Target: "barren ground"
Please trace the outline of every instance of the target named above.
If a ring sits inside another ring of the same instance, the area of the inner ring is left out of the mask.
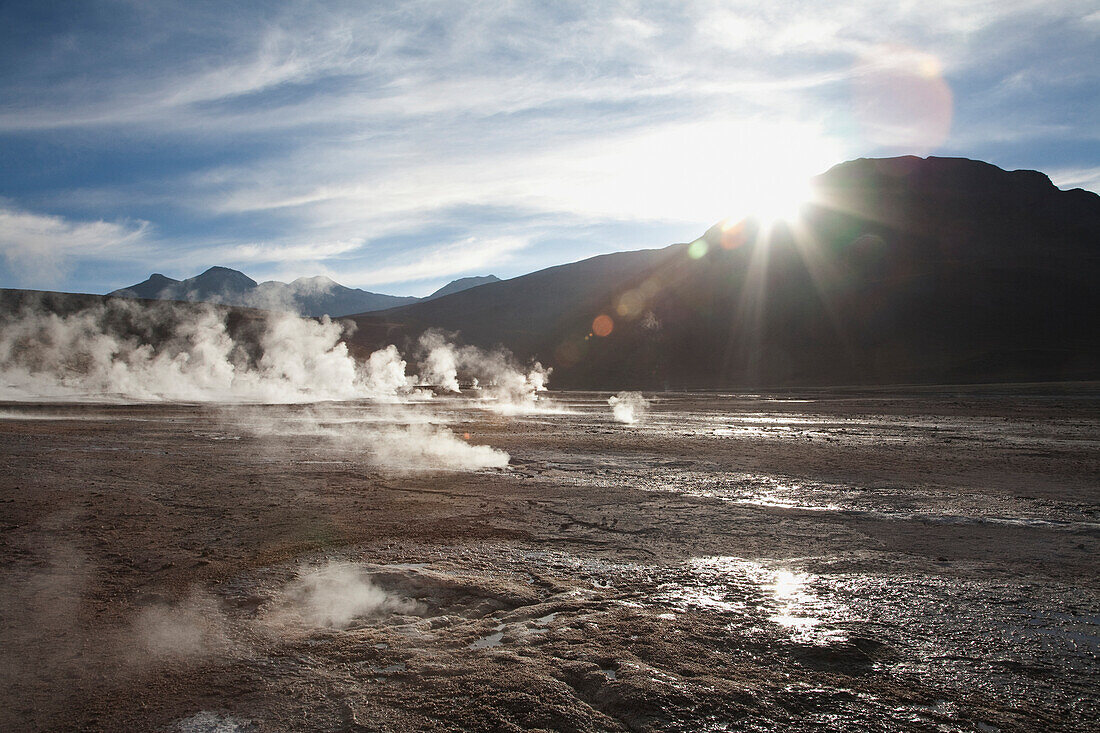
[[[409,471],[377,463],[358,432],[336,438],[346,427],[378,419],[378,405],[268,406],[0,404],[0,633],[3,729],[212,730],[811,730],[1089,730],[1100,715],[1100,395],[1091,387],[1078,393],[1033,390],[805,396],[805,401],[724,395],[660,395],[639,425],[614,423],[603,393],[552,394],[561,412],[507,416],[447,398],[414,409],[512,457],[505,469]],[[375,593],[351,618],[322,620],[293,613],[306,580],[328,568],[352,574],[348,594]]]

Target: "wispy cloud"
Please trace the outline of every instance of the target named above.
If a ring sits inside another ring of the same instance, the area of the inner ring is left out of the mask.
[[[343,272],[339,274],[349,280],[371,286],[437,279],[490,267],[496,267],[508,261],[516,252],[529,246],[528,240],[516,237],[501,237],[489,239],[471,237],[464,240],[435,247],[428,251],[412,252],[402,255],[400,260],[383,262],[380,266],[360,271]]]
[[[292,262],[290,263],[317,262],[340,257],[360,250],[363,246],[363,239],[320,242],[308,242],[288,244],[248,243],[236,243],[220,246],[198,248],[189,252],[185,258],[192,260],[199,258],[205,261],[217,262],[248,263]]]
[[[1049,174],[1053,183],[1062,189],[1077,188],[1082,188],[1100,193],[1100,166],[1088,168],[1062,169],[1051,170]]]
[[[764,179],[813,173],[850,156],[939,151],[983,157],[1005,166],[1062,169],[1094,167],[1100,73],[1091,62],[1100,25],[1088,0],[900,3],[883,0],[841,3],[724,1],[612,2],[567,6],[522,0],[466,4],[427,0],[398,4],[285,0],[252,7],[170,2],[87,4],[81,13],[60,11],[48,23],[24,22],[17,9],[0,13],[0,151],[16,163],[0,189],[18,210],[63,212],[71,222],[111,222],[132,235],[139,219],[155,223],[159,239],[132,238],[134,267],[149,271],[164,257],[287,271],[297,266],[370,279],[348,284],[396,283],[446,268],[393,260],[395,246],[433,263],[426,232],[438,233],[439,253],[461,241],[486,243],[517,235],[532,246],[497,250],[513,267],[557,264],[560,250],[534,244],[576,237],[581,228],[601,227],[605,240],[589,244],[590,253],[636,242],[636,226],[681,226],[684,238],[729,213],[745,190]],[[541,228],[514,235],[535,217]],[[467,213],[461,222],[445,219],[458,208]],[[942,104],[935,116],[911,112]]]
[[[71,221],[59,216],[36,214],[8,206],[0,202],[0,249],[10,269],[19,273],[28,286],[54,287],[62,280],[76,261],[83,258],[116,259],[131,256],[140,251],[147,237],[149,227],[147,222]]]

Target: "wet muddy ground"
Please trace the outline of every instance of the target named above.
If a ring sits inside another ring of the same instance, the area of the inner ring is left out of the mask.
[[[366,403],[222,408],[198,405],[0,404],[0,643],[2,647],[0,726],[7,730],[71,729],[217,731],[246,730],[818,730],[1092,730],[1100,713],[1100,393],[1090,388],[1045,395],[1041,390],[783,396],[658,394],[635,425],[613,421],[605,393],[558,393],[531,409],[493,410],[462,397],[397,406]],[[412,431],[400,450],[379,453],[377,425],[445,424],[461,446],[434,449],[435,432]],[[470,470],[467,453],[474,444],[508,452],[508,466]]]

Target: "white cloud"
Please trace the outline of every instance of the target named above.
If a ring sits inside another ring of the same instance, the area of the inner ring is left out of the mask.
[[[261,170],[239,170],[238,195],[220,198],[221,211],[233,213],[289,209],[320,239],[348,238],[359,232],[385,233],[422,225],[426,214],[460,206],[501,206],[524,212],[577,217],[590,220],[669,221],[702,224],[722,219],[760,187],[791,182],[820,173],[842,156],[839,142],[826,136],[819,121],[776,122],[715,116],[625,131],[554,145],[530,143],[525,149],[465,156],[457,152],[449,159],[423,158],[391,174],[370,175],[371,148],[334,147],[267,163]],[[344,181],[310,185],[341,160],[357,160],[352,170],[365,172]]]
[[[349,254],[361,250],[364,244],[364,239],[291,243],[248,243],[199,248],[188,253],[185,258],[192,261],[198,259],[211,262],[254,263],[282,262],[286,263],[319,262]]]
[[[518,237],[501,237],[484,239],[472,237],[462,241],[443,245],[424,252],[410,254],[402,257],[402,261],[383,262],[380,266],[361,270],[341,270],[339,276],[350,282],[367,285],[379,285],[437,278],[468,272],[489,266],[497,266],[506,261],[516,252],[529,246],[528,240]]]
[[[187,53],[172,67],[137,68],[91,80],[92,94],[85,77],[52,103],[9,107],[0,112],[0,129],[159,124],[174,128],[270,129],[474,111],[485,116],[534,109],[565,100],[635,99],[659,91],[690,93],[699,86],[786,79],[801,60],[802,73],[822,66],[821,55],[832,55],[827,64],[843,69],[845,62],[882,43],[904,43],[934,54],[953,67],[978,64],[1003,47],[974,47],[974,34],[993,23],[1026,16],[1085,18],[1089,4],[1077,1],[1055,4],[1033,0],[968,3],[945,2],[900,3],[883,0],[843,5],[726,3],[698,0],[667,8],[655,4],[591,5],[572,18],[549,18],[537,3],[482,3],[472,6],[430,1],[405,8],[356,6],[354,12],[325,11],[294,2],[258,18],[186,16],[177,19],[208,39],[225,39],[228,47],[209,58]],[[219,108],[211,104],[277,88],[335,78],[348,82],[323,94],[323,105],[312,96],[282,107],[277,115],[264,108]],[[418,38],[432,28],[446,29]]]
[[[36,214],[0,204],[0,249],[10,269],[20,277],[22,285],[28,287],[49,287],[61,281],[74,261],[80,259],[104,259],[131,256],[141,251],[146,241],[148,230],[148,222],[72,221],[59,216]]]
[[[838,4],[701,0],[580,4],[571,8],[538,2],[510,2],[323,5],[291,1],[269,4],[262,13],[212,11],[195,5],[134,6],[154,33],[120,32],[102,65],[75,73],[45,54],[37,60],[44,72],[9,88],[28,96],[0,106],[0,131],[81,130],[91,138],[117,128],[129,139],[169,140],[182,148],[212,144],[225,155],[202,154],[186,173],[105,190],[72,182],[66,188],[90,211],[97,200],[117,211],[141,201],[142,212],[171,207],[202,220],[205,240],[156,253],[166,262],[305,267],[357,284],[383,284],[448,275],[497,262],[527,246],[499,246],[530,216],[576,222],[682,223],[687,233],[729,214],[764,181],[814,174],[845,158],[925,144],[933,149],[945,134],[953,151],[1083,134],[1080,126],[1057,128],[1042,104],[1023,109],[1019,98],[1035,92],[1000,83],[1025,68],[1035,80],[1063,74],[1061,55],[1030,36],[1036,28],[1057,21],[1086,33],[1096,10],[1088,0],[971,2],[874,0]],[[905,105],[894,104],[878,119],[861,119],[858,92],[869,62],[884,55],[912,60],[955,84],[977,70],[982,89],[957,103],[989,102],[991,114],[971,115],[965,128],[953,124],[950,93],[935,97],[946,106],[916,137]],[[381,240],[422,242],[423,233],[442,222],[453,238],[472,234],[463,254],[452,244],[368,269],[363,264]],[[62,240],[66,224],[115,248],[144,239],[143,223],[61,222],[54,231]],[[451,211],[478,209],[518,212],[513,220],[441,222]],[[37,262],[26,245],[5,245],[4,256],[26,268]],[[45,245],[40,235],[37,249],[67,253],[56,262],[73,260],[65,244]],[[553,223],[535,237],[524,231],[515,242],[554,238]],[[40,275],[65,271],[45,260]],[[250,218],[267,234],[259,237],[248,230]],[[164,28],[188,28],[187,34],[164,33]],[[1028,44],[1027,58],[1013,55]]]
[[[1059,169],[1048,172],[1053,184],[1063,189],[1081,188],[1095,192],[1100,194],[1100,167],[1086,168]]]

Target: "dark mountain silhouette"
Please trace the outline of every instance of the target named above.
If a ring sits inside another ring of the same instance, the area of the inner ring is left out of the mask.
[[[256,282],[239,271],[223,267],[212,267],[199,275],[180,281],[155,273],[142,283],[114,291],[109,295],[121,297],[217,303],[296,312],[302,315],[316,317],[327,315],[335,317],[390,308],[421,301],[421,298],[386,295],[346,287],[324,276],[299,278],[290,283],[275,281]],[[451,282],[429,297],[436,297],[445,292],[456,292],[499,279],[492,275],[478,278],[465,278]]]
[[[408,343],[427,327],[457,332],[463,341],[484,346],[503,344],[523,359],[536,358],[555,368],[553,383],[557,387],[738,388],[1096,379],[1100,370],[1100,196],[1082,190],[1060,191],[1041,172],[1005,170],[965,158],[858,159],[835,167],[815,180],[816,198],[795,224],[768,228],[753,220],[712,228],[695,244],[602,256],[403,307],[357,317],[356,346],[364,350],[392,342]],[[601,337],[594,319],[610,317],[612,332]]]
[[[488,283],[497,282],[501,280],[494,275],[461,278],[453,281],[434,292],[425,299],[429,300],[459,292]]]
[[[214,297],[230,297],[251,291],[257,286],[257,282],[238,271],[218,266],[209,269],[197,276],[180,281],[157,273],[152,274],[146,281],[108,294],[117,296],[153,299],[193,300],[209,300]]]
[[[253,294],[250,305],[275,310],[288,310],[315,317],[327,314],[334,317],[359,312],[378,310],[404,304],[417,302],[419,298],[379,294],[359,289],[348,288],[324,276],[298,278],[288,284],[277,281],[261,282]]]

